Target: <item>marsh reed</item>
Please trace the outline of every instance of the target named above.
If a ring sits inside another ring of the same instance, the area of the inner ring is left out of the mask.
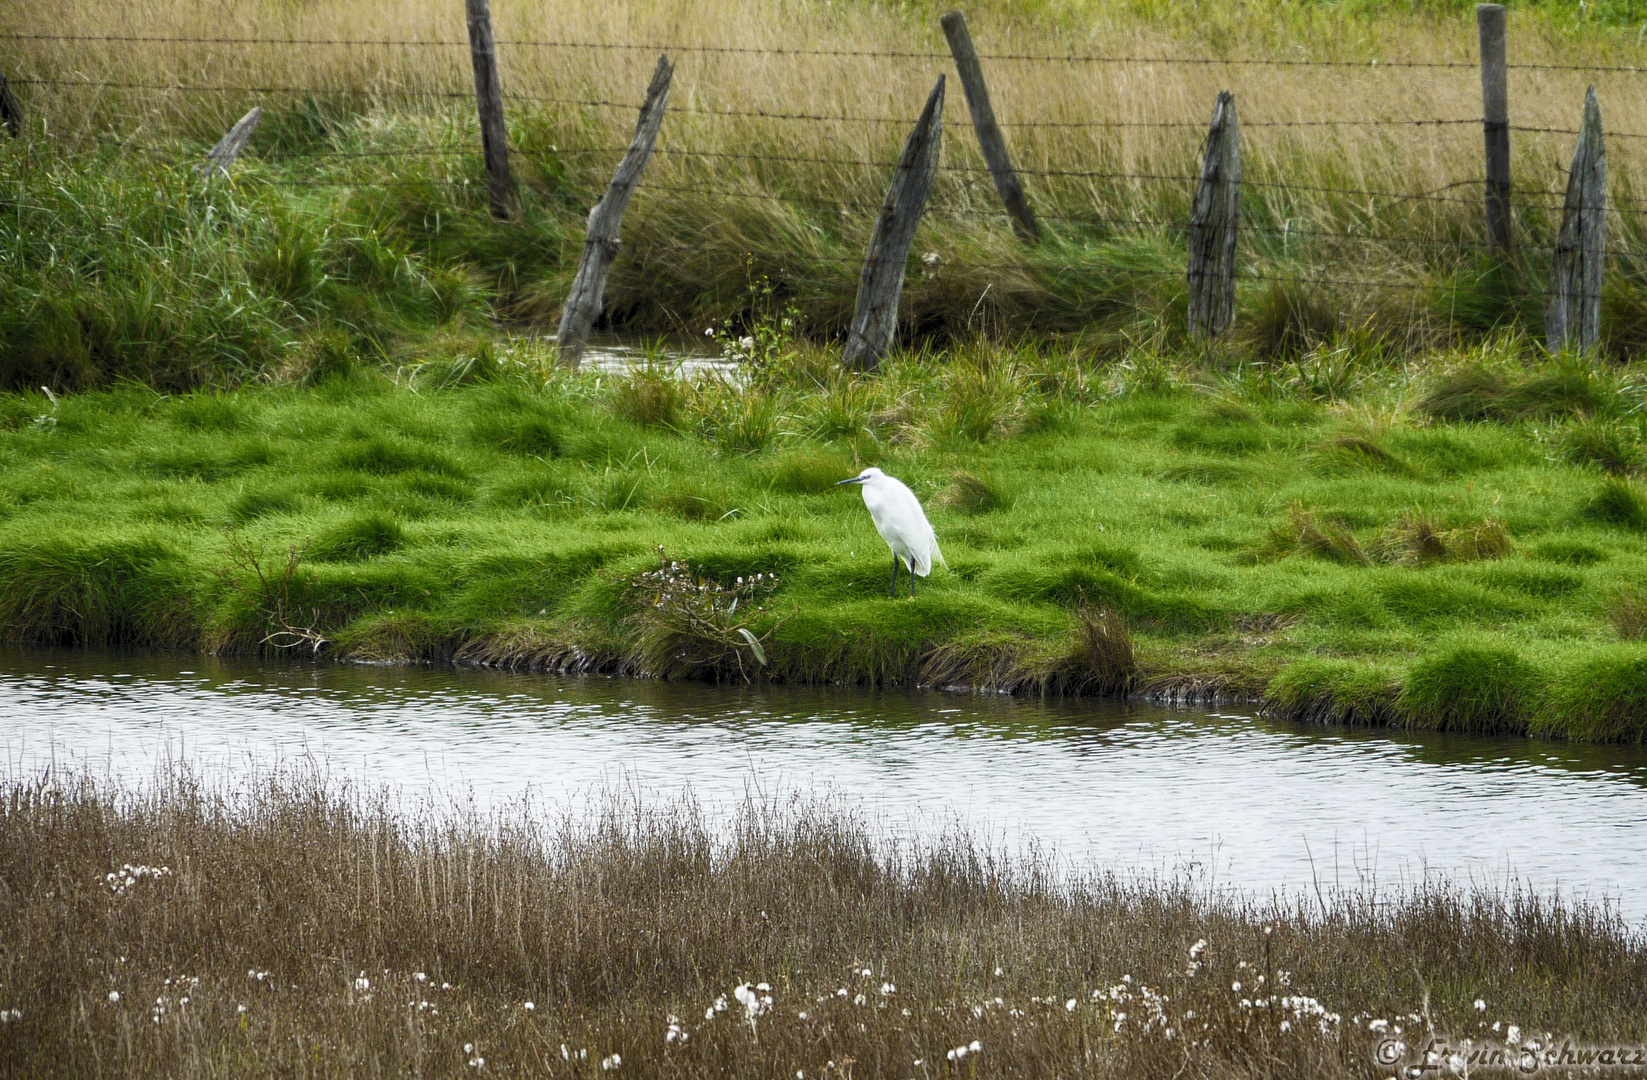
[[[147,786],[62,774],[7,779],[0,803],[0,1072],[16,1077],[288,1075],[817,1076],[1374,1076],[1370,1049],[1392,1030],[1419,1044],[1431,1031],[1502,1042],[1512,1023],[1529,1039],[1647,1040],[1647,941],[1605,909],[1512,891],[1496,893],[1431,884],[1395,890],[1327,891],[1298,901],[1237,896],[1195,877],[1128,877],[1064,867],[1048,855],[1003,854],[959,832],[929,843],[896,842],[849,807],[806,797],[760,800],[722,814],[686,802],[654,808],[620,795],[587,812],[546,813],[523,804],[488,816],[442,800],[417,805],[331,781],[313,766],[273,765],[234,785],[176,764]]]

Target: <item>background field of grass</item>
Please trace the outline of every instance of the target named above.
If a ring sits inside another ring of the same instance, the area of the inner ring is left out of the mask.
[[[1082,631],[1084,616],[1107,610],[1126,622],[1138,652],[1123,684],[1160,695],[1255,695],[1289,716],[1635,742],[1647,734],[1647,659],[1640,638],[1647,509],[1638,483],[1642,384],[1566,360],[1529,364],[1508,341],[1430,370],[1371,369],[1346,397],[1301,395],[1308,373],[1242,369],[1218,373],[1145,357],[1118,369],[1069,353],[972,346],[946,358],[901,357],[877,380],[840,375],[828,350],[798,349],[774,358],[749,387],[678,382],[660,369],[623,377],[557,373],[529,343],[464,368],[466,383],[399,386],[369,371],[300,386],[165,395],[135,387],[50,400],[42,394],[0,397],[0,627],[12,641],[144,644],[239,652],[270,648],[267,593],[235,555],[256,548],[274,581],[294,544],[302,557],[289,586],[297,623],[319,633],[331,655],[657,671],[639,648],[633,576],[657,565],[659,548],[725,586],[760,572],[780,577],[754,627],[769,634],[767,678],[1053,689],[1102,675]],[[908,481],[927,504],[949,561],[911,601],[886,599],[890,560],[854,491],[832,486],[871,462]],[[697,674],[737,677],[724,663]]]
[[[0,145],[0,374],[12,388],[91,386],[125,376],[173,387],[324,368],[342,358],[420,362],[496,319],[553,325],[581,248],[584,220],[628,136],[658,44],[677,48],[673,109],[629,216],[607,297],[611,324],[646,331],[742,330],[764,310],[790,310],[800,331],[826,340],[846,323],[866,242],[906,130],[936,75],[951,68],[932,4],[623,1],[540,5],[503,1],[494,7],[524,219],[501,226],[486,211],[461,6],[398,2],[45,4],[19,0],[1,13],[0,56],[27,109],[26,137]],[[1048,236],[1032,249],[1014,240],[979,160],[959,90],[950,95],[943,170],[915,247],[901,311],[906,341],[1070,336],[1117,358],[1138,343],[1181,344],[1184,310],[1182,233],[1214,94],[1234,90],[1247,128],[1237,355],[1264,361],[1349,335],[1412,355],[1515,327],[1537,334],[1571,135],[1529,130],[1513,134],[1519,255],[1504,267],[1482,260],[1480,104],[1472,4],[1138,3],[986,5],[968,11],[980,49],[988,55],[1162,57],[1191,63],[987,60],[994,101]],[[1629,68],[1644,58],[1634,8],[1621,3],[1513,5],[1509,59],[1510,81],[1512,119],[1519,128],[1574,128],[1586,82],[1597,84],[1607,130],[1613,201],[1605,338],[1609,356],[1633,357],[1647,340],[1641,157],[1647,102]],[[203,185],[188,167],[251,104],[269,110],[232,184]],[[1232,58],[1339,62],[1347,67],[1227,64]]]

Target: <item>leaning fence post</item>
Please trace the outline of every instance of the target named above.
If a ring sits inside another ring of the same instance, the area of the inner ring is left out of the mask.
[[[1506,257],[1512,252],[1510,149],[1507,101],[1506,8],[1499,4],[1477,4],[1477,11],[1485,148],[1485,198],[1486,220],[1491,250]]]
[[[467,23],[487,179],[487,188],[493,216],[506,219],[514,216],[519,210],[519,202],[510,173],[500,80],[488,0],[466,0]]]
[[[1006,148],[1003,135],[994,115],[978,55],[971,39],[964,15],[958,10],[942,16],[940,21],[949,43],[961,81],[981,150],[1000,197],[1013,220],[1015,230],[1025,241],[1039,238],[1038,226],[1028,203],[1019,177]]]
[[[909,250],[937,169],[941,144],[945,76],[940,75],[903,151],[874,230],[861,274],[854,312],[843,356],[844,365],[861,371],[875,370],[889,347],[896,328],[897,313]]]
[[[621,220],[640,176],[650,158],[665,112],[674,68],[666,54],[659,59],[640,112],[634,136],[607,189],[590,214],[584,252],[563,310],[557,340],[562,363],[577,367],[592,325],[601,313],[604,288],[608,272],[619,251]]]
[[[12,138],[17,138],[21,135],[22,125],[22,107],[11,88],[3,70],[0,68],[0,121],[9,131]]]
[[[1600,112],[1593,85],[1586,91],[1582,122],[1568,178],[1561,227],[1555,244],[1546,317],[1546,346],[1553,352],[1568,346],[1583,353],[1594,349],[1598,342],[1606,240],[1606,160]]]
[[[258,125],[263,114],[262,107],[254,107],[235,124],[230,129],[208,153],[205,159],[195,166],[196,173],[204,178],[220,173],[227,176],[230,167],[247,142]]]
[[[1231,325],[1234,311],[1234,278],[1236,239],[1239,226],[1241,162],[1239,122],[1232,93],[1224,91],[1218,95],[1206,144],[1199,184],[1195,194],[1187,237],[1189,252],[1187,275],[1189,290],[1188,330],[1191,338],[1215,338]]]

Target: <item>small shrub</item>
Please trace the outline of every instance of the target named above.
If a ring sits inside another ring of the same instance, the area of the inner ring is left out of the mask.
[[[963,470],[959,470],[951,474],[951,482],[939,498],[940,504],[963,513],[978,514],[1010,508],[1014,501],[1009,493],[991,480]]]
[[[658,569],[633,575],[625,580],[630,612],[628,620],[636,635],[630,661],[639,672],[657,677],[718,678],[735,674],[745,681],[768,662],[765,645],[776,626],[769,626],[764,634],[756,634],[754,628],[766,611],[761,602],[779,587],[778,574],[761,572],[724,584],[692,566],[669,559],[660,546]]]
[[[381,512],[367,512],[322,532],[314,539],[308,551],[309,556],[317,561],[343,562],[360,560],[390,553],[404,546],[406,539],[403,529],[395,519]]]
[[[1633,485],[1620,478],[1607,479],[1581,509],[1580,515],[1583,519],[1599,524],[1637,531],[1647,530],[1647,507]]]

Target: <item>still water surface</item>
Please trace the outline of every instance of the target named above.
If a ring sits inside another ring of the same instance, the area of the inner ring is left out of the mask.
[[[1321,730],[1267,722],[1238,709],[1213,712],[1089,702],[1037,702],[969,695],[776,688],[741,690],[642,681],[501,674],[466,670],[319,666],[76,652],[0,651],[0,740],[10,775],[34,775],[53,761],[143,783],[168,759],[184,758],[208,775],[229,780],[302,756],[313,757],[334,775],[489,808],[529,797],[572,807],[616,790],[660,806],[688,791],[708,809],[735,805],[750,793],[779,798],[797,790],[836,798],[895,835],[933,834],[958,826],[1011,851],[1033,842],[1074,866],[1196,876],[1207,884],[1267,892],[1399,885],[1440,877],[1492,886],[1511,882],[1612,903],[1636,924],[1647,924],[1647,752],[1637,748]]]

